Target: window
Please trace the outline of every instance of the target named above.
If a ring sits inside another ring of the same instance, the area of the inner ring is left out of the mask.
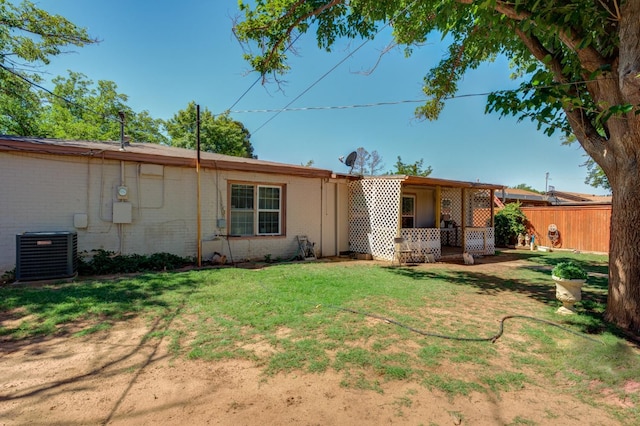
[[[402,197],[402,228],[415,228],[415,203],[416,197],[413,195],[406,195]]]
[[[240,236],[263,235],[280,235],[282,232],[282,187],[278,186],[257,185],[247,184],[231,184],[230,211],[230,234]]]

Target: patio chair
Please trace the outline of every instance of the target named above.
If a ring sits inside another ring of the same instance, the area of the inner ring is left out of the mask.
[[[394,240],[393,255],[392,264],[397,259],[400,266],[404,263],[405,265],[410,260],[414,259],[416,252],[415,250],[411,248],[408,242],[405,238],[401,237],[395,237]]]

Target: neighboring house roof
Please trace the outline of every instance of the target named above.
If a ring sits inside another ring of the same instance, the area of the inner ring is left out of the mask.
[[[559,204],[593,204],[591,203],[600,204],[610,204],[612,200],[611,196],[594,195],[571,192],[559,191],[553,191],[548,195],[555,201]]]
[[[505,188],[501,191],[497,191],[496,195],[501,201],[506,203],[513,202],[518,202],[524,205],[548,205],[552,203],[546,195],[522,189],[510,188]]]
[[[611,196],[602,196],[560,191],[554,191],[547,194],[541,194],[522,189],[506,188],[502,191],[497,191],[496,196],[504,202],[520,202],[523,206],[532,205],[564,205],[611,204]]]
[[[128,144],[121,150],[121,142],[112,142],[74,141],[53,139],[7,136],[0,135],[0,151],[24,152],[93,157],[124,161],[132,161],[174,166],[196,167],[197,152],[193,150],[150,143],[134,143]],[[221,170],[247,171],[283,174],[308,177],[330,177],[337,175],[329,170],[280,163],[248,158],[231,156],[206,152],[200,152],[200,166],[204,168],[213,168]]]

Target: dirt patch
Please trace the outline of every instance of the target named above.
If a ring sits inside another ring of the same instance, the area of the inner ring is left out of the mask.
[[[530,424],[543,425],[609,425],[617,423],[603,408],[586,404],[561,389],[527,383],[520,389],[496,393],[473,392],[467,396],[450,397],[441,391],[423,386],[416,382],[398,380],[386,382],[381,378],[377,390],[343,387],[344,374],[330,369],[320,374],[292,373],[267,376],[260,361],[233,360],[219,361],[190,360],[183,356],[176,357],[169,351],[169,338],[145,338],[160,325],[140,318],[132,318],[107,330],[81,337],[70,335],[17,341],[0,341],[0,425],[49,424],[80,425],[184,425],[212,424],[217,425],[344,425],[348,424],[371,425],[389,424],[481,425]],[[261,358],[271,355],[275,349],[267,342],[258,342],[246,347]],[[506,263],[491,263],[468,266],[476,270],[504,270]],[[450,366],[443,361],[442,374],[446,375],[447,368],[461,368],[459,364]],[[282,326],[277,335],[286,336],[292,331]],[[628,382],[631,392],[637,392],[638,382]],[[366,319],[372,327],[379,325],[376,319]],[[485,306],[468,309],[489,309]]]
[[[450,398],[441,392],[428,389],[415,383],[399,381],[382,383],[378,391],[345,388],[341,386],[342,374],[331,370],[321,374],[295,373],[265,376],[262,368],[249,361],[227,361],[213,362],[172,357],[166,340],[151,340],[143,338],[155,326],[134,318],[107,331],[84,337],[59,337],[36,340],[16,346],[3,342],[0,371],[0,425],[42,424],[122,425],[191,424],[250,425],[302,424],[306,425],[351,424],[375,425],[384,424],[492,425],[526,421],[538,425],[555,425],[616,424],[605,412],[552,389],[529,385],[520,390],[501,393],[500,397],[484,393],[473,393],[469,396]]]

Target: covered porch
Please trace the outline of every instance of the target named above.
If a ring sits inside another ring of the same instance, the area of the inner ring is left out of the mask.
[[[373,258],[392,261],[397,248],[393,238],[403,237],[411,251],[411,261],[416,262],[441,259],[445,256],[462,256],[463,252],[479,255],[495,255],[495,246],[493,216],[493,205],[494,191],[503,187],[498,185],[409,176],[378,176],[362,178],[349,184],[350,209],[349,214],[349,244],[351,252],[371,254]]]

